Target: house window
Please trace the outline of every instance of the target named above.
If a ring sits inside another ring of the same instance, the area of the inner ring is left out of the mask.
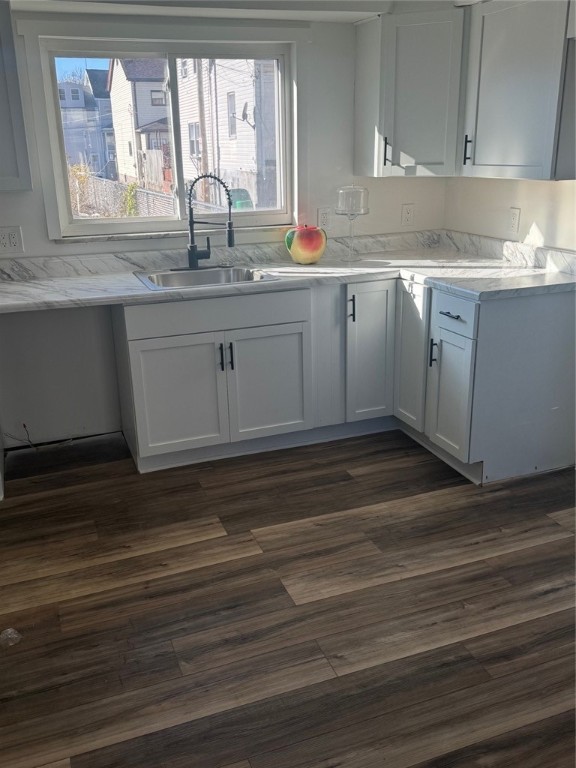
[[[190,158],[197,159],[201,157],[201,143],[200,126],[199,122],[188,123],[189,152]]]
[[[166,95],[164,91],[160,90],[150,90],[151,104],[153,106],[166,106]]]
[[[235,92],[229,92],[227,95],[228,126],[228,132],[229,138],[237,138],[236,112],[236,101]]]
[[[72,88],[71,91],[71,99],[75,101],[76,101],[80,100],[80,96],[79,89],[77,88]]]
[[[121,56],[90,49],[83,51],[94,69],[105,70],[109,98],[100,98],[86,110],[66,110],[67,100],[53,99],[62,90],[71,98],[74,90],[82,100],[82,87],[64,88],[53,77],[53,93],[47,94],[45,107],[55,128],[60,131],[60,141],[40,140],[45,157],[53,157],[53,173],[43,170],[43,186],[54,193],[46,198],[50,237],[173,231],[186,231],[188,215],[185,187],[202,172],[216,173],[232,189],[244,189],[253,205],[235,205],[235,227],[291,224],[292,212],[289,190],[290,147],[287,110],[291,91],[286,69],[290,48],[279,44],[261,46],[267,55],[254,59],[254,44],[240,44],[218,57],[218,44],[213,43],[214,55],[206,58],[194,57],[191,44],[177,43],[172,48],[187,47],[188,57],[145,55],[142,41],[138,47],[123,40]],[[201,220],[226,212],[227,204],[220,186],[209,181],[195,186],[194,199]],[[51,73],[66,71],[78,60],[77,49],[69,53],[70,40],[40,42],[53,62]],[[235,111],[237,99],[252,106],[246,122],[254,129],[246,132],[241,143],[235,139],[241,119]],[[97,147],[106,147],[106,160],[115,157],[113,180],[104,162],[88,162]],[[170,71],[179,76],[171,98],[166,97]],[[191,76],[195,68],[203,77]]]
[[[64,101],[66,97],[65,90],[66,89],[59,88],[58,91],[59,95],[59,99],[60,101]]]

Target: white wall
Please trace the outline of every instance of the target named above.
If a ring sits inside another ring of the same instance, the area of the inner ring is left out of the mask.
[[[459,231],[559,248],[576,249],[576,181],[556,181],[480,179],[454,178],[446,180],[446,201],[445,228]],[[521,208],[519,236],[512,235],[508,229],[509,207]]]

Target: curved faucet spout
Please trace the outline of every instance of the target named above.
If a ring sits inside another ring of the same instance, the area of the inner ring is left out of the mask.
[[[234,234],[232,218],[232,199],[228,185],[224,181],[214,174],[210,173],[206,173],[198,176],[190,183],[188,193],[189,234],[188,253],[189,268],[198,269],[198,260],[203,259],[208,259],[211,253],[210,238],[207,238],[207,248],[203,250],[199,249],[195,242],[194,223],[209,223],[194,220],[192,196],[193,190],[196,184],[203,179],[209,179],[218,183],[222,186],[226,194],[228,205],[228,219],[225,225],[218,222],[209,222],[215,226],[226,226],[227,234],[227,247],[234,247]]]

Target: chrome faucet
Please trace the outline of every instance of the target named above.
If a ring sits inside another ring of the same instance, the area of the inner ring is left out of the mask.
[[[195,242],[194,225],[198,223],[219,226],[226,226],[227,234],[227,247],[234,247],[234,233],[232,219],[232,199],[228,186],[222,179],[211,173],[206,173],[198,176],[191,182],[188,192],[189,233],[188,254],[189,269],[198,269],[198,260],[210,258],[211,253],[210,238],[207,236],[207,245],[206,249],[199,249]],[[192,193],[195,186],[201,179],[210,179],[219,183],[224,189],[226,194],[228,205],[228,219],[226,223],[201,221],[194,219],[192,199]]]

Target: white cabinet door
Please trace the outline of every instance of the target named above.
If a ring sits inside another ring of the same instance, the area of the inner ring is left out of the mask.
[[[376,176],[453,175],[456,166],[458,113],[463,31],[463,8],[421,13],[384,14],[381,18],[358,26],[356,34],[356,57],[354,170],[357,175]]]
[[[398,279],[396,298],[395,342],[394,387],[394,415],[418,431],[424,432],[425,401],[427,368],[429,302],[430,288],[408,281]]]
[[[384,140],[382,175],[453,175],[456,167],[457,135],[463,24],[463,8],[425,13],[409,13],[383,16],[381,121]]]
[[[302,322],[230,331],[226,332],[226,350],[228,358],[228,388],[231,440],[235,441],[307,429],[313,427],[313,401],[311,344],[309,323]]]
[[[431,329],[429,362],[426,399],[426,416],[425,433],[431,441],[462,461],[467,463],[469,456],[471,415],[476,341],[436,326]]]
[[[465,127],[465,145],[462,156],[466,158],[462,168],[463,175],[545,179],[552,177],[555,134],[560,93],[568,2],[541,0],[493,0],[473,6],[470,40]]]
[[[203,333],[199,334],[133,341],[129,342],[129,350],[139,455],[143,457],[221,443],[229,440],[229,432],[226,385],[224,333]]]
[[[12,32],[12,24],[9,3],[0,3],[0,105],[0,165],[0,191],[31,189],[31,183],[18,78]]]
[[[347,422],[393,415],[394,319],[396,280],[351,284],[347,285],[347,304],[346,405]]]

